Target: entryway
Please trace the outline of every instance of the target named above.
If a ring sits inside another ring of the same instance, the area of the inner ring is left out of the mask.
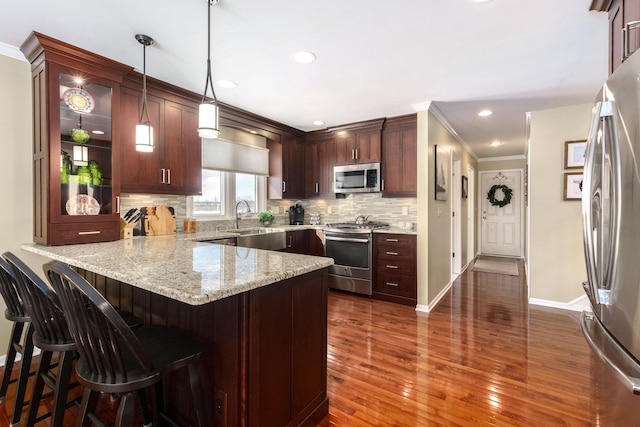
[[[517,257],[522,257],[523,250],[522,245],[522,213],[523,191],[522,187],[523,173],[522,169],[514,170],[490,171],[480,172],[480,225],[480,254],[487,255]]]

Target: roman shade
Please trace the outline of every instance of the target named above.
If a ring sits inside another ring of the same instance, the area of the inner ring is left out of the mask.
[[[216,170],[268,176],[269,172],[269,149],[247,145],[221,139],[208,139],[202,138],[202,168]]]

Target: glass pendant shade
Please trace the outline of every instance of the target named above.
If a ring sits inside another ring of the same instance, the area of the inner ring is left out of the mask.
[[[219,116],[219,108],[217,104],[212,102],[204,102],[199,105],[199,120],[198,133],[201,138],[205,138],[214,139],[218,137],[220,132],[218,128]]]
[[[73,162],[78,166],[87,166],[88,164],[88,148],[84,146],[74,146],[73,149]]]
[[[154,148],[153,143],[153,128],[147,123],[139,123],[136,127],[136,151],[143,152],[152,152]]]

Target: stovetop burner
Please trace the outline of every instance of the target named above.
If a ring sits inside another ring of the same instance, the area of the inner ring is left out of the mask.
[[[389,224],[388,223],[373,221],[368,221],[361,223],[351,222],[331,223],[325,225],[325,231],[335,232],[340,233],[340,232],[345,233],[352,232],[368,233],[375,229],[388,228]]]

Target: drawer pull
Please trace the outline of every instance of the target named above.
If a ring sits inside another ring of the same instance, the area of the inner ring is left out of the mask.
[[[398,254],[398,252],[392,252],[388,251],[387,250],[386,255],[392,255],[397,256]]]
[[[92,235],[99,234],[102,232],[98,230],[94,230],[96,231],[88,231],[78,232],[78,235]]]
[[[384,283],[388,286],[398,287],[399,285],[400,284],[389,282]]]
[[[388,242],[397,242],[400,240],[396,239],[388,238],[385,240]]]
[[[392,269],[396,269],[399,267],[395,265],[387,265],[384,267]]]

